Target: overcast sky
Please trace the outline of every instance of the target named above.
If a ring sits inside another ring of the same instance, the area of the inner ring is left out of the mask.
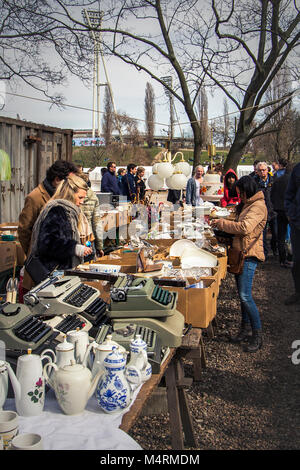
[[[63,110],[42,101],[47,99],[44,95],[22,83],[12,89],[6,84],[5,107],[0,111],[1,115],[13,118],[19,117],[25,120],[56,127],[72,129],[92,129],[93,86],[91,81],[89,87],[85,86],[78,78],[70,75],[68,85],[59,89],[64,96],[66,106]],[[153,86],[155,95],[156,118],[155,135],[166,135],[162,129],[168,130],[169,120],[169,103],[162,86],[155,81],[150,79],[144,72],[139,72],[135,69],[114,58],[106,59],[106,66],[108,75],[112,88],[115,104],[117,111],[124,112],[130,116],[140,120],[139,129],[144,132],[144,109],[145,89],[147,81]],[[180,125],[175,125],[175,135],[179,135],[183,132],[192,135],[188,119],[181,105],[175,101],[175,108]],[[209,96],[209,114],[211,118],[223,114],[223,100],[218,96],[213,98]],[[100,83],[105,83],[106,80],[103,67],[100,60]],[[103,111],[104,87],[100,87],[100,111]],[[25,96],[29,98],[22,98],[18,96],[13,96],[11,93]]]

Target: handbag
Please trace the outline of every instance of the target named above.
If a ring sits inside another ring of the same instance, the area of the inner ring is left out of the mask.
[[[26,270],[36,285],[43,281],[44,280],[50,275],[53,270],[48,269],[40,260],[38,256],[36,255],[30,254],[26,260],[24,264]]]
[[[228,259],[227,264],[228,262],[228,266],[227,268],[228,272],[235,274],[241,274],[243,270],[246,253],[244,250],[240,250],[236,248],[230,247],[227,254],[228,255]]]
[[[241,250],[232,247],[228,248],[227,254],[228,258],[227,263],[228,264],[227,269],[228,272],[233,274],[237,274],[237,275],[242,273],[244,265],[244,263],[247,253],[252,247],[258,239],[260,235],[260,233],[249,246],[247,250]]]

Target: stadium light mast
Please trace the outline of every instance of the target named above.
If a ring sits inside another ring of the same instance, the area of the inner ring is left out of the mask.
[[[165,86],[165,93],[169,100],[170,112],[170,116],[169,135],[170,141],[171,143],[174,137],[174,111],[173,96],[169,89]],[[172,88],[172,77],[170,76],[164,76],[166,77],[161,77],[161,80],[170,88]]]
[[[89,29],[90,38],[92,39],[94,47],[94,55],[93,78],[93,107],[92,130],[92,137],[95,138],[96,118],[97,113],[97,133],[100,138],[100,93],[99,70],[99,63],[100,41],[101,37],[100,32],[94,29],[101,27],[103,12],[99,11],[92,11],[84,9],[82,11],[82,15],[85,23]]]
[[[110,83],[108,77],[107,69],[105,64],[103,51],[101,45],[101,28],[103,13],[102,11],[94,11],[83,9],[82,14],[85,23],[89,29],[89,33],[94,45],[94,62],[93,85],[93,137],[95,137],[95,117],[97,112],[97,114],[98,137],[100,137],[100,86],[107,86],[109,90],[114,111],[116,124],[119,132],[121,142],[123,141],[121,131],[113,97],[111,84]],[[106,79],[106,83],[100,83],[99,78],[99,55],[101,54],[102,61]],[[97,104],[97,111],[96,110],[96,102]]]

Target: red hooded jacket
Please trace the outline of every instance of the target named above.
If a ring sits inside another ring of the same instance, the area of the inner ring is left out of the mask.
[[[227,185],[227,182],[229,174],[233,174],[235,176],[236,180],[238,179],[237,175],[235,171],[231,169],[229,169],[226,173],[224,179],[224,195],[222,199],[220,201],[221,207],[225,207],[230,204],[234,204],[235,205],[241,202],[240,198],[237,194],[235,197],[230,196],[229,193],[229,189]]]

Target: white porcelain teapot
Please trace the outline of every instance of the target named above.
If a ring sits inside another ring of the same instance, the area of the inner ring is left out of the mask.
[[[8,376],[7,365],[5,361],[0,361],[0,409],[1,411],[6,400],[8,391]]]
[[[55,354],[53,350],[49,349],[44,350],[41,354],[41,358],[42,358],[46,355],[48,355],[52,356],[53,360],[59,368],[63,367],[66,365],[70,365],[71,360],[75,360],[75,346],[74,344],[67,341],[66,334],[64,337],[64,341],[60,343],[57,344],[55,348]]]
[[[70,365],[66,365],[59,369],[56,364],[52,362],[45,365],[44,370],[44,374],[47,382],[54,391],[59,405],[64,413],[68,415],[75,415],[83,412],[89,399],[93,393],[98,383],[101,374],[100,370],[92,380],[92,375],[90,370],[82,364],[78,364],[73,360],[71,360]],[[46,370],[50,367],[54,369],[52,376],[50,377]]]
[[[125,355],[119,352],[116,346],[113,346],[112,352],[108,354],[104,360],[105,373],[102,374],[97,387],[96,396],[99,404],[103,411],[107,413],[111,413],[120,412],[131,404],[133,388],[128,377],[125,373],[126,359]],[[132,369],[139,379],[139,383],[141,383],[141,373],[132,365]]]
[[[9,376],[11,381],[15,396],[15,401],[17,413],[21,416],[35,416],[40,414],[43,410],[44,404],[45,386],[43,374],[42,360],[47,358],[51,364],[52,362],[50,357],[45,355],[42,359],[38,354],[31,354],[32,350],[28,348],[28,354],[19,356],[17,362],[16,375],[8,362],[6,363]]]
[[[152,375],[152,367],[148,360],[147,351],[147,344],[141,337],[141,335],[136,335],[136,338],[130,342],[130,360],[127,366],[127,370],[130,371],[132,366],[138,369],[141,373],[142,381],[144,382],[148,380]]]

